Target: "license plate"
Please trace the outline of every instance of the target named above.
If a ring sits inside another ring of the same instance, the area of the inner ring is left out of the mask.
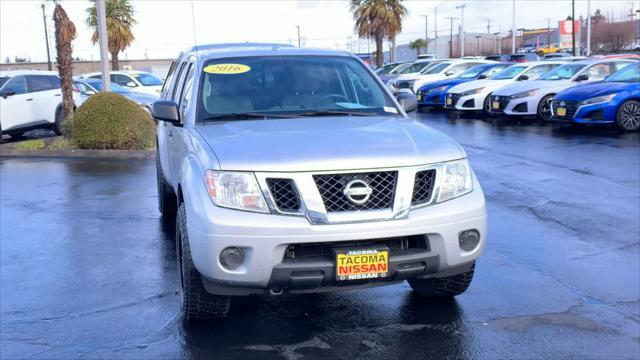
[[[557,111],[556,110],[558,116],[566,116],[566,108],[558,108]]]
[[[336,253],[336,278],[338,281],[383,278],[389,276],[389,251],[377,249],[363,249],[361,250],[349,250]]]
[[[422,94],[418,94],[417,96],[417,100],[420,101],[422,101]]]
[[[493,109],[499,109],[500,107],[500,103],[496,101],[495,100],[492,104]]]
[[[452,102],[452,98],[447,98],[447,105],[452,105],[453,101]]]

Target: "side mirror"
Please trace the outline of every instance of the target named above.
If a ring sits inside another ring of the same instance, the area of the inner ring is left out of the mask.
[[[582,74],[578,76],[575,80],[576,82],[585,81],[589,79],[589,76],[586,74]]]
[[[178,105],[173,101],[160,100],[153,103],[152,112],[151,110],[152,117],[159,121],[163,121],[168,122],[174,125],[180,125],[180,118],[178,110]]]
[[[526,75],[520,75],[517,79],[517,81],[522,81],[529,80],[529,77]]]
[[[137,87],[137,84],[132,81],[129,82],[125,84],[127,85],[125,86],[130,87]]]
[[[418,106],[418,104],[417,99],[415,94],[407,92],[400,92],[396,94],[396,98],[401,106],[406,113],[411,112],[417,110]]]
[[[0,95],[1,97],[6,99],[7,97],[15,95],[17,93],[13,90],[5,90],[1,92],[0,91]]]
[[[444,75],[448,77],[449,76],[454,75],[455,73],[451,71],[446,71]]]
[[[481,76],[480,74],[477,78],[478,80],[483,79],[487,79],[488,77],[487,75],[483,74]]]

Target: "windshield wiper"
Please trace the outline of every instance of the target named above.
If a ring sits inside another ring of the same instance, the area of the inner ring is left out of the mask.
[[[297,116],[336,116],[340,115],[359,116],[374,116],[379,114],[372,112],[361,112],[355,111],[333,110],[313,110],[315,111],[299,113],[295,114]]]
[[[270,117],[281,118],[289,118],[293,117],[289,115],[271,114],[266,113],[246,112],[241,112],[237,113],[228,113],[211,115],[203,118],[202,120],[215,120],[238,119],[251,119],[255,118],[266,119]]]

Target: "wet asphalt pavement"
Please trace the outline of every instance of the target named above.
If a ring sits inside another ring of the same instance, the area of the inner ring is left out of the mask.
[[[229,318],[222,323],[185,325],[179,315],[172,226],[162,226],[156,206],[154,161],[29,159],[0,159],[0,331],[0,358],[225,358],[246,359],[279,358],[431,359],[500,358],[565,359],[569,358],[640,359],[640,136],[599,129],[553,129],[549,126],[493,123],[471,119],[453,120],[438,114],[419,114],[425,121],[460,142],[466,149],[487,197],[490,233],[487,250],[478,263],[475,278],[469,290],[454,301],[428,302],[413,295],[407,284],[357,291],[327,294],[247,298],[234,302]]]

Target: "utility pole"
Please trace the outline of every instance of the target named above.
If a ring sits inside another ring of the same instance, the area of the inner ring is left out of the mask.
[[[516,51],[516,36],[515,17],[515,11],[516,7],[515,4],[515,0],[513,0],[512,3],[513,3],[512,6],[512,53],[515,53]]]
[[[497,32],[493,34],[496,35],[496,50],[501,56],[501,49],[502,45],[501,43],[500,32]]]
[[[456,6],[456,9],[461,9],[461,16],[460,35],[459,33],[460,41],[460,57],[464,57],[464,44],[465,40],[464,21],[464,9],[466,6],[466,4],[461,4],[463,5]]]
[[[459,19],[455,17],[448,17],[446,18],[450,20],[450,30],[449,53],[449,57],[452,58],[453,56],[453,31],[453,21],[457,19]]]
[[[477,50],[478,48],[477,54],[478,56],[481,55],[480,46],[480,41],[481,37],[480,35],[476,35],[477,43]]]
[[[111,88],[110,86],[109,63],[107,47],[106,13],[105,4],[105,0],[96,0],[98,34],[100,53],[100,59],[103,87],[103,92],[110,92]]]
[[[438,44],[437,25],[437,5],[434,9],[434,52],[436,59],[438,56]]]
[[[550,48],[550,24],[551,18],[546,18],[547,22],[547,48]]]
[[[591,54],[591,0],[587,0],[587,22],[586,49],[586,56],[590,56]]]
[[[576,56],[576,52],[575,35],[575,0],[572,0],[572,14],[571,18],[572,24],[571,22],[572,34],[572,52],[573,56]]]
[[[425,19],[425,41],[429,40],[428,39],[428,15],[423,15]]]
[[[487,34],[491,34],[490,30],[491,28],[491,19],[487,19]]]
[[[44,26],[45,38],[46,48],[47,58],[48,70],[51,71],[52,69],[52,65],[50,56],[50,52],[48,34],[45,11],[45,5],[44,1],[41,5],[43,18]]]
[[[298,45],[299,49],[301,47],[300,34],[300,26],[296,26],[297,30],[297,37]]]

